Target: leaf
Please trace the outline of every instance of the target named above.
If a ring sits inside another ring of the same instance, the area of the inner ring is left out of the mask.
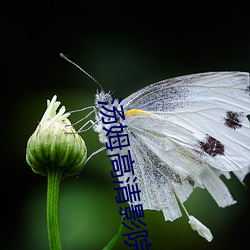
[[[102,249],[105,250],[111,250],[115,244],[118,239],[120,234],[122,230],[123,225],[122,222],[125,216],[124,214],[121,218],[121,221],[119,226],[115,234],[108,244]]]

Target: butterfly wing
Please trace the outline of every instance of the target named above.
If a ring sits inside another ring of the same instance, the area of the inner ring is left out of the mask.
[[[171,123],[193,133],[196,139],[192,149],[200,155],[201,159],[207,162],[212,166],[220,170],[227,171],[239,170],[249,166],[250,132],[250,125],[247,116],[250,112],[250,101],[249,78],[247,73],[235,72],[221,72],[217,73],[206,73],[174,78],[153,84],[133,94],[124,100],[123,105],[129,116],[129,110],[142,110],[150,112],[164,118]],[[176,140],[182,140],[181,136],[173,131]],[[184,140],[183,147],[187,146]]]
[[[200,159],[199,155],[191,150],[195,145],[196,138],[192,132],[170,123],[158,116],[154,115],[138,115],[135,117],[126,117],[126,123],[129,127],[128,132],[130,140],[130,148],[132,156],[135,161],[134,166],[134,174],[137,178],[139,187],[141,188],[141,199],[144,209],[157,210],[163,211],[165,219],[173,221],[181,215],[176,197],[183,203],[189,196],[195,187],[206,188],[215,200],[219,206],[224,207],[235,202],[226,186],[219,177],[221,173],[220,171],[210,167],[212,166]],[[128,177],[133,178],[131,173],[127,173],[119,179],[125,183]],[[180,141],[177,141],[174,132],[178,135]]]
[[[220,180],[220,175],[224,173],[228,177],[227,171],[233,171],[241,181],[249,171],[250,165],[249,157],[250,153],[250,124],[246,116],[250,113],[249,79],[247,73],[235,72],[212,73],[198,74],[175,78],[156,83],[138,91],[125,99],[122,103],[126,112],[126,117],[125,121],[131,144],[132,157],[135,161],[134,167],[142,192],[142,202],[144,209],[162,210],[166,220],[174,220],[181,215],[175,196],[182,202],[186,200],[196,186],[202,187],[208,190],[219,206],[223,207],[235,203],[225,184]],[[130,173],[119,178],[124,181]]]

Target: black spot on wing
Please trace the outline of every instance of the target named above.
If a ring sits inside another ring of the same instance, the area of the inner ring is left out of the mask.
[[[227,111],[226,117],[224,119],[224,124],[228,127],[233,129],[237,129],[241,127],[242,127],[241,122],[242,113],[230,111]]]
[[[224,150],[225,152],[224,146],[221,142],[212,137],[208,135],[207,136],[204,141],[199,141],[199,145],[202,150],[211,156],[214,157],[217,155],[224,155]]]

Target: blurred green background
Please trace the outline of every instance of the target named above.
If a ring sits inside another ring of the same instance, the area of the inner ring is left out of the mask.
[[[209,1],[209,6],[172,5],[168,3],[146,2],[139,4],[132,1],[100,2],[62,2],[56,1],[28,2],[21,1],[1,4],[1,34],[2,130],[3,137],[2,144],[2,218],[1,249],[47,250],[48,246],[46,226],[46,178],[34,174],[25,161],[26,144],[29,137],[34,131],[46,108],[46,100],[56,94],[68,111],[92,105],[97,86],[93,81],[59,57],[59,52],[64,52],[102,84],[105,90],[112,90],[114,97],[124,98],[135,91],[151,83],[171,77],[198,72],[226,70],[250,71],[249,19],[247,9],[239,5],[218,6]],[[111,163],[103,151],[89,161],[79,177],[70,177],[62,181],[60,193],[60,225],[63,250],[102,249],[111,238],[120,222],[119,207],[115,200],[114,186],[110,175]],[[147,225],[149,236],[148,241],[153,244],[149,249],[167,249],[171,250],[188,249],[225,249],[235,244],[239,249],[248,249],[249,225],[249,188],[244,187],[234,177],[226,182],[237,201],[236,205],[223,209],[218,207],[205,190],[196,190],[186,204],[188,211],[210,228],[215,238],[209,243],[192,231],[185,216],[173,222],[165,222],[161,212],[146,211],[144,221]],[[82,134],[90,153],[101,147],[96,134],[91,131]],[[125,245],[122,235],[114,249],[132,249]],[[82,114],[72,115],[71,121],[77,121]],[[250,176],[245,180],[246,186],[250,187]]]

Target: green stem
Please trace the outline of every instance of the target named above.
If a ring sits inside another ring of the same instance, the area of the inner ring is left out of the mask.
[[[60,234],[59,229],[59,210],[58,212],[59,204],[59,193],[60,183],[62,172],[61,168],[55,167],[51,167],[53,168],[48,168],[48,172],[47,193],[47,222],[48,236],[50,248],[50,250],[61,250]]]

